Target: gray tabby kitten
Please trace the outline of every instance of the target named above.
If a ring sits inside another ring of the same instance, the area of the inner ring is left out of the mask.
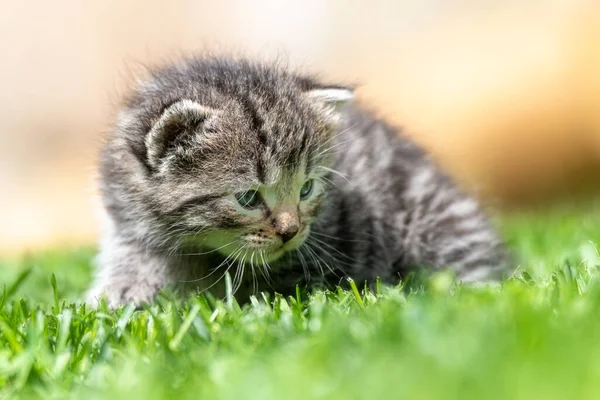
[[[346,277],[373,283],[377,278],[393,283],[413,270],[452,268],[461,281],[478,281],[502,278],[507,266],[504,247],[476,202],[464,193],[426,155],[422,149],[384,121],[352,103],[353,90],[292,72],[284,67],[241,60],[205,57],[188,59],[156,71],[130,95],[101,156],[101,187],[108,223],[98,259],[99,272],[88,299],[93,303],[105,295],[110,305],[149,302],[162,286],[191,290],[208,290],[223,295],[225,271],[231,274],[236,295],[242,299],[259,290],[294,291],[297,284],[337,285]]]

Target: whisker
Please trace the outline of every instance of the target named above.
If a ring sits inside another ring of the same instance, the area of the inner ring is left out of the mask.
[[[315,256],[316,257],[322,261],[332,274],[339,278],[340,276],[332,269],[330,265],[325,262],[314,249],[307,247]],[[317,249],[325,254],[327,254],[327,252],[321,247],[316,243],[312,243]],[[344,263],[334,257],[330,254],[328,254],[334,262],[342,264],[344,264]],[[334,264],[335,268],[343,272],[338,266]],[[347,267],[352,265],[346,263]]]
[[[269,270],[271,268],[267,261],[265,260],[263,251],[261,249],[260,253],[263,263],[263,267],[261,271],[261,272],[267,283],[273,290],[273,288],[272,284],[273,282],[271,279]]]
[[[354,128],[359,124],[357,123],[356,123],[351,126],[342,130],[334,135],[333,136],[322,143],[317,147],[316,151],[320,151],[322,147],[323,147],[333,140],[350,130]]]
[[[307,251],[308,251],[307,255],[311,260],[315,267],[317,267],[323,279],[325,278],[325,273],[321,264],[315,257],[314,252],[310,247],[308,243],[309,242],[305,242],[305,246]]]
[[[228,262],[228,266],[223,273],[217,280],[207,287],[199,291],[201,293],[202,293],[209,290],[221,281],[222,281],[226,274],[227,274],[231,267],[231,266]],[[241,251],[243,249],[240,249],[240,253]],[[239,253],[239,252],[235,254],[240,254]],[[235,263],[235,258],[234,261]],[[237,259],[237,255],[236,256]]]
[[[318,168],[320,168],[332,173],[333,173],[341,177],[351,184],[352,183],[345,175],[338,171],[332,168],[327,167],[323,166],[318,166]]]
[[[306,264],[306,260],[304,259],[304,255],[302,254],[301,247],[295,251],[299,252],[298,253],[299,259],[302,266],[305,277],[305,279],[307,283],[310,282],[311,274],[310,276],[310,271],[307,265]]]
[[[254,294],[257,286],[256,275],[255,268],[253,264],[251,263],[250,267],[250,271],[252,284],[252,292],[250,293]]]
[[[310,239],[315,241],[320,244],[325,246],[330,249],[334,251],[343,257],[354,263],[355,261],[354,259],[343,253],[337,249],[333,246],[315,237],[310,238]]]
[[[219,247],[211,250],[209,251],[197,253],[182,253],[182,255],[187,256],[194,256],[210,254],[226,247],[235,243],[240,242],[240,239],[238,239],[233,241]]]
[[[322,155],[340,146],[348,143],[352,141],[355,138],[351,138],[338,143],[334,144],[328,148],[318,153],[314,158],[320,157]]]
[[[254,255],[254,251],[251,257],[251,270],[253,282],[253,293],[255,293],[257,292],[258,284],[256,278],[255,269],[253,261]],[[257,257],[258,259],[258,256]]]
[[[311,235],[315,235],[338,241],[345,242],[347,242],[368,243],[368,241],[367,240],[353,239],[343,239],[339,238],[319,232],[315,231],[311,231]]]
[[[340,186],[335,183],[335,182],[330,179],[326,177],[323,176],[317,179],[320,181],[323,181],[327,187],[327,185],[332,185],[341,190]]]
[[[209,274],[205,275],[204,277],[192,280],[182,280],[178,282],[185,283],[191,283],[200,281],[206,279],[212,275],[224,264],[232,257],[233,257],[237,254],[239,254],[242,250],[243,249],[238,249],[229,255],[216,267],[212,268]]]
[[[232,293],[235,294],[241,285],[245,268],[245,260],[248,254],[246,251],[244,255],[240,262],[239,260],[236,266],[236,271],[234,275],[233,286]]]

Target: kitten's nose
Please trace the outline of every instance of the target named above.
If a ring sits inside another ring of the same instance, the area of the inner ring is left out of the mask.
[[[299,226],[295,225],[291,227],[286,231],[282,232],[278,232],[281,237],[283,243],[286,243],[296,236],[299,230]]]
[[[298,217],[296,213],[285,212],[281,212],[275,216],[274,225],[275,231],[281,238],[283,243],[286,243],[296,236],[299,231],[299,224]]]

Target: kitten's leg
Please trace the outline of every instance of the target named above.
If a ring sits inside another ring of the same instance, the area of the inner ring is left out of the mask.
[[[96,307],[101,298],[105,295],[109,307],[115,307],[127,303],[140,304],[150,302],[160,288],[166,284],[168,279],[167,263],[164,258],[150,253],[136,242],[116,237],[110,237],[101,244],[101,251],[97,259],[99,271],[95,281],[87,296],[87,303]]]
[[[455,270],[459,280],[466,282],[495,280],[503,278],[508,273],[508,258],[504,245],[495,232],[486,215],[473,199],[461,193],[448,178],[440,174],[433,168],[426,168],[417,173],[410,182],[407,193],[410,204],[407,211],[399,217],[399,223],[404,224],[403,249],[407,257],[406,264],[421,266],[430,266],[437,269],[449,267]]]

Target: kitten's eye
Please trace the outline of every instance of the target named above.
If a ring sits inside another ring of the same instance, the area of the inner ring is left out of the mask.
[[[312,194],[313,186],[313,180],[311,179],[306,181],[300,190],[300,198],[303,200],[307,199]]]
[[[248,190],[248,191],[236,193],[235,195],[236,199],[242,207],[249,209],[253,209],[258,207],[262,200],[258,191],[254,190]]]

